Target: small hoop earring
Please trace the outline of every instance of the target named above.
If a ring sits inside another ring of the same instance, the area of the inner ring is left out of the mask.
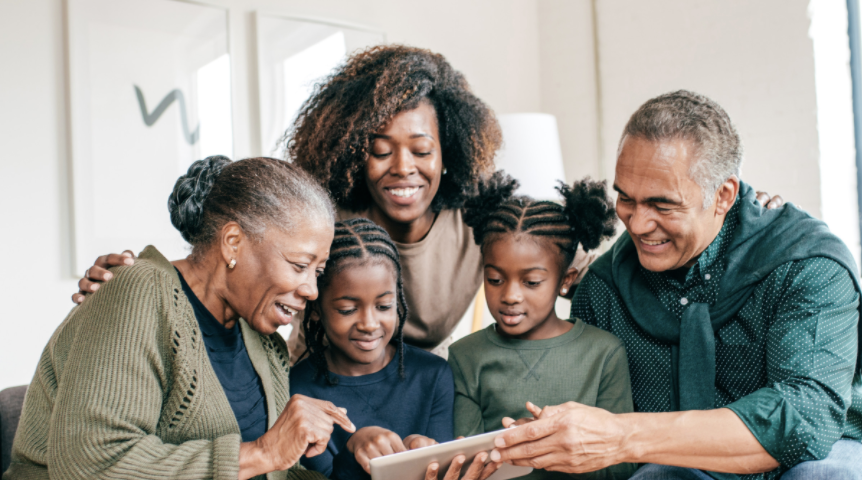
[[[232,269],[235,267],[236,263],[236,259],[231,259],[230,263],[227,265],[228,269]]]

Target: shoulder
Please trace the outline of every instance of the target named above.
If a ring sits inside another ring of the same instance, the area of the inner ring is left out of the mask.
[[[841,299],[854,300],[858,297],[856,281],[850,271],[835,260],[824,257],[813,257],[789,262],[772,272],[766,280],[782,290],[783,295],[801,299],[809,295],[815,295],[819,301],[830,303]]]
[[[494,328],[494,324],[487,328],[476,331],[462,338],[450,345],[449,350],[449,354],[450,358],[454,357],[459,357],[486,349],[492,344],[488,339],[489,330]]]
[[[405,368],[418,368],[427,371],[451,371],[446,360],[439,356],[414,346],[406,344],[404,344],[404,350]]]
[[[609,332],[588,324],[584,324],[584,329],[581,335],[581,339],[601,348],[604,348],[610,351],[615,350],[623,346],[622,341],[615,335]],[[581,322],[580,318],[578,321]]]
[[[306,395],[312,390],[315,383],[316,370],[311,360],[307,358],[302,360],[290,368],[288,378],[291,394],[296,393],[300,393]]]

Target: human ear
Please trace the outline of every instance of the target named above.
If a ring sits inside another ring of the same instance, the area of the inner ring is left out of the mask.
[[[223,262],[228,268],[233,269],[240,261],[240,249],[244,246],[246,237],[241,227],[235,222],[229,222],[222,227],[219,244]]]
[[[567,298],[571,298],[572,287],[575,281],[578,276],[579,270],[574,267],[569,267],[565,273],[562,279],[559,289],[559,295]]]
[[[738,194],[740,185],[740,182],[736,175],[733,175],[719,187],[716,193],[715,203],[716,207],[715,211],[716,215],[723,215],[727,214],[734,204]]]

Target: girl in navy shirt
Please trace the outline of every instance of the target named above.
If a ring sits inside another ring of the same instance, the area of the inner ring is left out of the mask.
[[[403,328],[407,315],[397,249],[385,230],[363,217],[336,223],[335,235],[325,272],[318,278],[319,298],[308,305],[304,322],[307,352],[291,370],[289,376],[291,392],[329,401],[345,409],[358,430],[351,435],[336,425],[325,453],[310,458],[302,457],[302,465],[334,479],[368,478],[370,459],[453,439],[454,378],[446,361],[435,355],[403,343]]]

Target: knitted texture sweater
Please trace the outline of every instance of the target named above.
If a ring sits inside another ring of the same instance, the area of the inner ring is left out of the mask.
[[[113,268],[115,278],[73,310],[55,332],[44,350],[27,394],[13,448],[12,463],[2,480],[60,478],[116,478],[237,479],[239,470],[240,431],[229,402],[208,359],[195,315],[171,263],[152,247],[147,247],[133,266]],[[244,320],[239,320],[250,360],[261,378],[267,402],[268,427],[272,425],[289,400],[287,346],[277,333],[266,336],[253,331]],[[269,473],[267,479],[323,479],[320,474],[305,470],[297,464],[288,471]]]

